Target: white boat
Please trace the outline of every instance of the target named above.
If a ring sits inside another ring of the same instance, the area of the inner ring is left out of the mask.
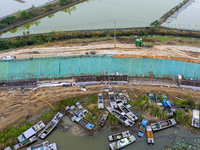
[[[104,104],[103,97],[102,93],[99,93],[98,96],[98,109],[104,109]]]
[[[173,118],[171,119],[167,119],[169,120],[162,121],[155,123],[151,124],[152,130],[155,131],[161,130],[175,125],[176,123],[175,119]]]
[[[139,118],[134,114],[126,107],[121,103],[118,103],[118,106],[121,111],[125,113],[125,115],[133,121],[135,121]]]
[[[110,144],[109,145],[110,149],[113,150],[117,150],[127,146],[128,145],[136,141],[136,138],[132,135],[128,136],[130,137],[124,138],[122,139],[114,142]]]
[[[118,100],[121,101],[122,104],[126,104],[127,102],[127,101],[123,93],[119,93]]]
[[[27,150],[57,150],[56,143],[49,144],[49,142],[47,141],[44,142],[33,146],[27,148]]]
[[[130,136],[130,134],[128,130],[123,132],[122,132],[111,135],[108,136],[109,141],[114,141],[122,139]]]
[[[110,107],[107,107],[107,110],[116,117],[119,121],[125,125],[130,127],[130,126],[134,125],[135,122],[131,121],[128,117],[125,116],[125,113],[122,113],[117,110]]]
[[[81,102],[77,102],[76,105],[79,110],[83,110],[84,109],[83,106],[79,103]]]
[[[111,108],[117,108],[118,107],[116,101],[115,95],[114,92],[109,92],[108,94]]]
[[[63,114],[59,112],[55,115],[55,116],[47,125],[42,131],[39,135],[40,138],[43,139],[46,137],[47,137],[47,136],[56,126],[61,120],[63,116]]]
[[[34,136],[26,140],[15,145],[14,144],[14,149],[19,149],[34,142],[38,139],[36,138],[38,137]]]
[[[199,110],[195,109],[193,111],[193,115],[191,123],[191,126],[198,128],[199,128]]]
[[[151,126],[146,126],[147,142],[150,144],[154,144],[153,132]]]
[[[9,147],[11,146],[9,146],[4,149],[5,150],[13,150]]]
[[[29,139],[31,137],[35,135],[41,130],[45,127],[45,124],[41,121],[39,122],[38,123],[34,125],[30,128],[17,137],[17,139],[18,139],[20,143],[24,141]]]
[[[105,123],[108,115],[110,113],[107,111],[105,111],[100,120],[98,124],[100,125],[98,126],[104,126]]]

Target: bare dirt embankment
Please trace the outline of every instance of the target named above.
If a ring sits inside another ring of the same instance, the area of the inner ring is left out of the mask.
[[[1,59],[5,56],[16,56],[19,60],[20,58],[39,57],[52,57],[57,56],[78,55],[82,55],[89,51],[95,51],[97,55],[98,54],[115,54],[136,55],[159,56],[163,56],[175,58],[182,58],[194,60],[198,60],[200,57],[200,42],[196,41],[194,41],[188,42],[175,39],[170,41],[171,42],[162,42],[158,40],[155,41],[155,46],[152,48],[139,48],[134,45],[135,38],[127,39],[119,38],[117,41],[117,47],[114,47],[113,40],[102,41],[84,42],[61,42],[49,43],[42,45],[26,47],[13,50],[8,50],[3,53],[0,53],[0,59]]]
[[[38,116],[50,108],[48,104],[42,101],[29,92],[21,91],[10,91],[9,89],[5,89],[0,91],[0,121],[1,127],[0,125],[0,130],[9,125],[18,125],[24,119],[30,120]],[[37,89],[36,94],[40,97],[48,101],[54,106],[58,105],[59,100],[69,97],[73,97],[80,96],[83,100],[86,95],[96,94],[102,92],[105,99],[108,99],[108,92],[105,91],[106,87],[108,89],[107,85],[102,86],[100,85],[96,85],[92,86],[87,86],[87,92],[81,91],[81,87],[61,87],[45,88]],[[182,98],[187,98],[187,94],[191,94],[196,101],[200,102],[199,92],[190,90],[184,90],[176,88],[172,88],[156,86],[143,86],[123,85],[119,85],[118,88],[121,92],[124,88],[127,90],[132,100],[137,100],[138,97],[148,95],[149,92],[153,92],[157,94],[161,93],[166,94],[169,98],[171,100],[175,99],[175,97]],[[114,91],[116,90],[115,85],[112,85]]]

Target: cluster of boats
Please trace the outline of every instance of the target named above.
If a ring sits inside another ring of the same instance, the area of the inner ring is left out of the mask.
[[[79,103],[81,102],[77,102],[76,105],[68,106],[65,108],[66,113],[72,121],[77,123],[86,128],[87,129],[92,130],[94,127],[95,126],[91,123],[90,123],[84,119],[87,114],[91,114],[88,110],[83,108],[83,106]]]
[[[52,130],[56,127],[61,120],[63,116],[63,114],[59,112],[58,112],[50,122],[46,125],[41,121],[34,125],[30,128],[17,137],[17,139],[19,142],[18,144],[14,145],[14,149],[16,149],[16,150],[28,145],[31,144],[37,140],[37,136],[38,137],[42,139],[43,139],[49,135]],[[27,148],[27,150],[37,150],[41,149],[48,150],[57,150],[56,145],[55,143],[51,144],[48,143],[48,141],[45,142],[41,144],[38,144],[38,145]],[[12,150],[10,149],[12,148],[8,147],[3,150]]]

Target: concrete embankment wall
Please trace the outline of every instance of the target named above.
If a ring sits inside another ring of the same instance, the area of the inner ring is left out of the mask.
[[[160,25],[164,22],[172,15],[179,9],[188,2],[190,1],[188,0],[183,0],[183,2],[182,2],[176,6],[171,9],[171,10],[167,12],[161,17],[160,18],[158,21],[159,24],[157,25]]]
[[[6,61],[0,60],[0,67],[1,70],[0,75],[0,81],[21,80],[32,79],[53,78],[66,77],[86,75],[98,75],[102,74],[105,70],[109,73],[121,72],[125,75],[128,75],[132,77],[150,76],[159,77],[157,78],[167,77],[171,78],[176,76],[179,74],[184,75],[185,78],[190,79],[190,78],[197,79],[200,75],[200,64],[198,63],[189,62],[173,60],[162,59],[146,58],[136,58],[132,57],[128,58],[119,57],[112,55],[97,55],[91,56],[83,55],[81,56],[70,56],[41,58],[25,59],[19,59],[10,61]]]

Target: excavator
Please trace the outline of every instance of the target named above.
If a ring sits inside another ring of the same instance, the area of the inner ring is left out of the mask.
[[[136,39],[135,44],[136,47],[149,47],[149,48],[153,47],[154,43],[155,42],[144,42],[143,43],[142,38],[138,39]]]

